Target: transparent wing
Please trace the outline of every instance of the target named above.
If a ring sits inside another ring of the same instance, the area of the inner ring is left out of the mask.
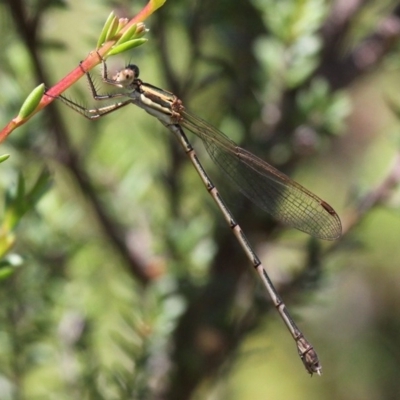
[[[264,161],[238,146],[220,131],[200,118],[183,110],[179,112],[183,118],[178,122],[201,138],[211,159],[218,165],[245,196],[276,219],[288,225],[321,239],[332,240],[340,237],[342,229],[340,219],[332,207],[324,201]]]

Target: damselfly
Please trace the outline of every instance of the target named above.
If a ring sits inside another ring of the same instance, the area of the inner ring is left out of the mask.
[[[296,343],[299,355],[305,367],[310,374],[321,374],[321,368],[316,351],[298,328],[272,283],[264,267],[238,224],[205,171],[184,132],[182,127],[189,129],[202,140],[210,157],[226,174],[244,195],[279,221],[321,239],[332,240],[341,236],[341,222],[333,208],[324,201],[264,161],[240,147],[213,126],[187,111],[180,100],[174,94],[139,80],[139,68],[132,64],[117,72],[113,78],[108,78],[106,62],[99,55],[103,64],[103,81],[124,90],[116,93],[102,95],[98,94],[90,74],[85,71],[93,97],[95,100],[123,99],[110,105],[93,109],[86,108],[62,96],[57,97],[67,105],[87,118],[93,120],[101,117],[129,104],[134,104],[153,116],[174,133],[227,222],[250,261],[258,273],[270,297]]]

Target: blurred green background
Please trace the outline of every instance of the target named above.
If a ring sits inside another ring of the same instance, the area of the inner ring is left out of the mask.
[[[324,375],[310,379],[300,361],[293,342],[229,230],[176,141],[160,123],[136,107],[127,107],[97,122],[88,121],[60,104],[45,109],[16,131],[2,145],[1,154],[10,153],[10,159],[0,165],[0,183],[4,199],[1,237],[0,288],[0,399],[293,399],[400,399],[400,294],[399,134],[400,8],[395,1],[249,0],[169,1],[146,21],[148,44],[108,61],[111,72],[132,61],[140,67],[142,79],[177,94],[188,108],[223,131],[231,138],[292,177],[332,205],[341,217],[345,235],[335,243],[322,242],[277,224],[235,191],[211,162],[198,139],[192,138],[196,150],[255,248],[298,323],[319,354]],[[120,16],[132,17],[145,5],[145,1],[4,0],[0,2],[0,126],[14,118],[28,93],[42,81],[49,87],[71,71],[95,46],[103,24],[112,9]],[[71,99],[93,106],[83,79],[66,92]],[[21,213],[20,198],[24,198],[26,213]],[[15,239],[15,245],[9,250],[6,244]],[[92,72],[100,81],[100,68]]]

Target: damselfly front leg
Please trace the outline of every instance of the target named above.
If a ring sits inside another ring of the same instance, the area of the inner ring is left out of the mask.
[[[132,99],[128,95],[136,88],[133,87],[133,83],[137,78],[139,74],[139,70],[137,66],[133,65],[129,65],[126,69],[119,71],[111,80],[107,76],[107,67],[104,59],[102,59],[103,65],[103,71],[102,80],[106,83],[111,85],[128,89],[127,93],[121,92],[106,94],[99,94],[96,89],[93,79],[89,72],[84,70],[80,62],[80,67],[86,76],[93,99],[100,101],[106,100],[110,100],[123,97],[127,98],[126,100],[105,106],[91,109],[83,106],[73,101],[62,95],[56,97],[59,99],[65,104],[88,119],[95,120],[127,105],[132,103]]]

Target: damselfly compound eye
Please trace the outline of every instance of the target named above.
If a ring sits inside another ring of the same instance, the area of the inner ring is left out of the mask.
[[[139,70],[138,66],[133,64],[129,64],[126,68],[127,69],[129,69],[133,71],[136,79],[137,78],[139,77]]]

